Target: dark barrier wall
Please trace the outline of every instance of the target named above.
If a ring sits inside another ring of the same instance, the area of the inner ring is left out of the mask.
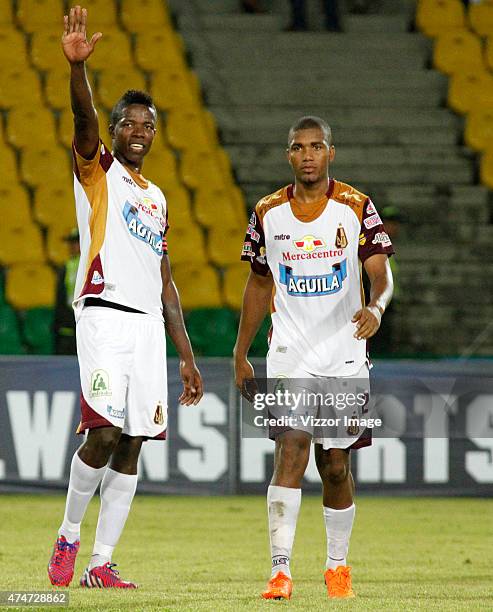
[[[377,432],[372,446],[353,453],[352,465],[359,492],[384,493],[462,495],[493,495],[493,363],[485,361],[451,362],[378,362],[372,372],[372,394],[386,427]],[[198,363],[204,378],[206,394],[199,406],[183,407],[177,401],[181,388],[176,360],[170,360],[168,366],[169,392],[169,414],[168,441],[146,441],[141,459],[139,490],[147,492],[212,494],[265,492],[272,470],[273,442],[263,438],[242,438],[240,402],[232,383],[231,362],[227,359],[207,359]],[[76,359],[68,357],[4,358],[0,359],[0,490],[65,487],[72,453],[83,439],[75,433],[79,418],[79,379]],[[307,471],[305,490],[320,491],[318,476],[312,457]]]

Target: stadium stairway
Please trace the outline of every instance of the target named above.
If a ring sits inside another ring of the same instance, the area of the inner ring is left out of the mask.
[[[378,12],[365,15],[343,15],[344,34],[321,31],[320,2],[308,0],[310,32],[283,32],[288,22],[287,1],[263,2],[271,11],[264,15],[240,14],[237,0],[190,0],[185,3],[175,0],[170,3],[203,89],[207,104],[217,120],[222,139],[250,208],[261,197],[291,180],[291,171],[285,160],[284,146],[290,124],[302,114],[315,114],[326,118],[332,127],[337,152],[333,175],[369,194],[380,209],[387,205],[397,205],[405,217],[398,243],[399,279],[402,294],[394,325],[400,353],[493,355],[493,341],[488,310],[493,280],[493,264],[489,255],[493,237],[489,191],[477,183],[477,162],[473,153],[462,145],[463,119],[446,108],[447,77],[431,69],[432,42],[412,27],[416,5],[413,0],[380,0]]]

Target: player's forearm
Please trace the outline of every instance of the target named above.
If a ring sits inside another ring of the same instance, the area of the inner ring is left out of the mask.
[[[165,328],[167,333],[171,339],[181,359],[185,361],[193,361],[194,359],[192,348],[186,329],[181,306],[177,289],[173,281],[172,281],[163,288],[162,298],[165,323]]]
[[[235,359],[246,359],[252,342],[259,329],[262,322],[268,311],[272,293],[272,283],[264,283],[260,284],[250,277],[246,285],[245,289],[237,339],[233,352]]]
[[[71,64],[70,87],[71,105],[74,117],[76,147],[79,142],[83,149],[87,149],[87,142],[95,148],[98,141],[98,124],[97,113],[93,101],[91,89],[87,76],[84,62]],[[84,155],[84,150],[79,152]]]
[[[393,290],[393,280],[389,265],[385,271],[380,274],[373,277],[370,281],[370,301],[368,305],[369,307],[376,306],[382,314],[386,309],[392,298]]]

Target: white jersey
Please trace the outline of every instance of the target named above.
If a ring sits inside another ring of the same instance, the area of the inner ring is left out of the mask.
[[[167,209],[165,197],[158,187],[122,165],[101,142],[94,159],[86,160],[74,151],[74,185],[76,208],[80,236],[81,254],[74,296],[74,309],[78,320],[82,311],[84,299],[89,296],[101,298],[162,319],[161,293],[162,289],[161,268],[162,254],[166,253]]]
[[[307,373],[320,376],[351,376],[359,371],[367,360],[366,342],[354,338],[356,327],[351,319],[364,303],[361,264],[373,254],[393,254],[391,242],[373,205],[368,197],[346,184],[331,179],[328,192],[322,200],[310,205],[301,205],[293,198],[293,186],[287,186],[259,201],[251,217],[242,253],[242,259],[250,261],[253,271],[266,276],[271,271],[274,281],[274,289],[271,307],[272,329],[269,357],[296,364]]]

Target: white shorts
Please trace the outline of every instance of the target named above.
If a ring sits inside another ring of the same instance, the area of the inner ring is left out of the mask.
[[[295,363],[290,362],[283,357],[275,353],[267,356],[267,378],[282,381],[282,379],[296,379],[295,388],[289,386],[289,382],[284,385],[292,391],[314,393],[320,393],[323,387],[330,387],[331,391],[335,393],[340,392],[344,393],[345,381],[351,380],[356,381],[360,392],[366,396],[366,401],[364,405],[355,407],[353,416],[359,419],[368,417],[368,410],[370,389],[368,365],[366,361],[356,374],[345,377],[326,377],[316,376],[303,370]],[[292,421],[297,423],[292,427],[272,427],[269,432],[269,436],[272,440],[279,434],[292,429],[304,431],[312,436],[312,443],[321,444],[326,451],[331,448],[356,449],[371,445],[372,441],[371,430],[361,427],[354,432],[345,425],[342,418],[341,423],[338,427],[340,432],[339,436],[329,437],[314,437],[314,430],[312,426],[300,424],[300,420]],[[308,408],[306,415],[311,414],[314,418],[324,416],[316,406]],[[351,383],[350,387],[352,392],[353,387]],[[323,381],[327,380],[326,386]]]
[[[113,426],[122,428],[122,432],[128,435],[162,439],[166,438],[167,418],[167,393],[166,340],[163,322],[146,314],[121,311],[113,308],[92,306],[84,308],[77,323],[76,332],[81,385],[81,421],[77,433],[100,427]]]

